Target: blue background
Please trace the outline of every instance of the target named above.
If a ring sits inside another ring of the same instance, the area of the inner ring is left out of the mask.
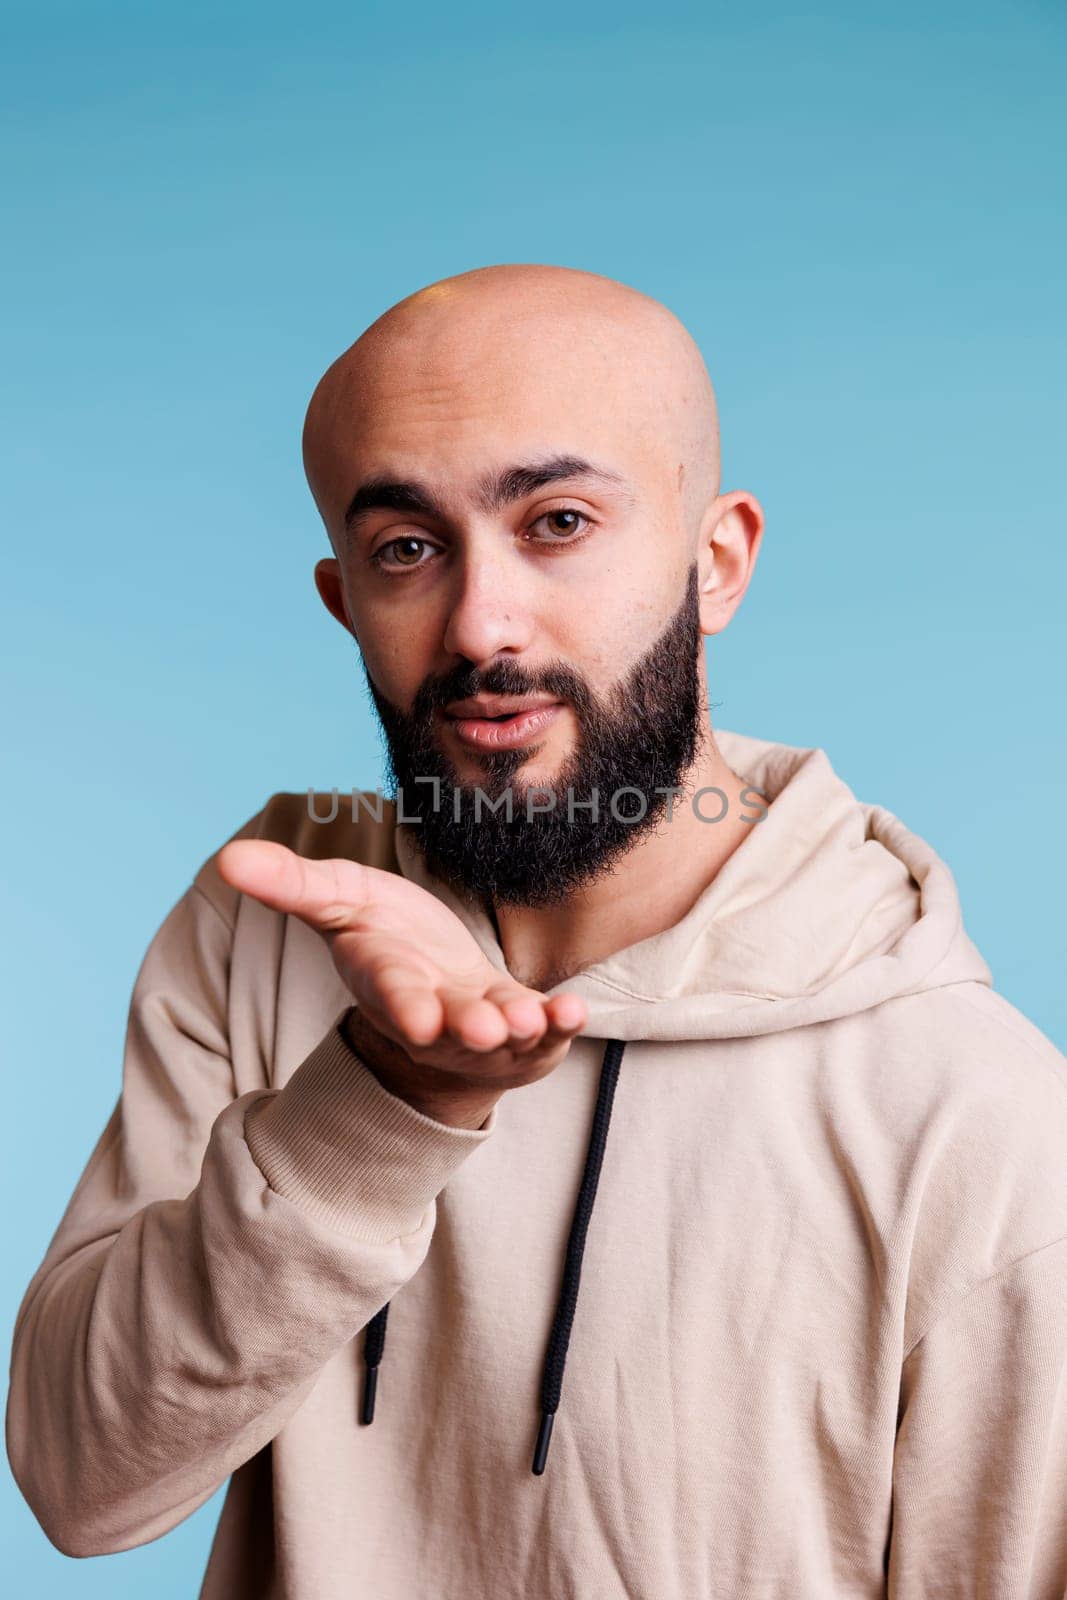
[[[1062,461],[1065,14],[1059,1],[917,5],[561,4],[424,6],[44,3],[7,9],[2,139],[7,236],[0,307],[7,590],[2,626],[12,679],[6,722],[4,1028],[3,1336],[117,1093],[127,1004],[146,944],[203,859],[275,791],[382,783],[379,737],[354,648],[317,599],[311,569],[328,544],[302,477],[299,430],[310,391],[324,367],[389,303],[437,277],[495,261],[549,261],[606,272],[661,298],[687,322],[707,357],[722,409],[724,485],[758,493],[769,520],[754,583],[728,634],[708,644],[714,724],[825,750],[861,799],[881,802],[934,844],[956,874],[967,924],[1003,992],[1058,1042],[1067,1043],[1062,958],[1064,485]],[[7,1475],[3,1482],[3,1564],[19,1596],[195,1596],[222,1494],[160,1542],[118,1556],[73,1562],[50,1547]]]

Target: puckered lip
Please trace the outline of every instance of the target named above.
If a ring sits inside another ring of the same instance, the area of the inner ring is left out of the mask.
[[[539,709],[560,704],[550,696],[496,696],[480,694],[470,698],[450,703],[444,707],[444,714],[453,719],[474,718],[490,718]]]

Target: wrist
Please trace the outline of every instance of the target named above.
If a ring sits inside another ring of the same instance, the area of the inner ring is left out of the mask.
[[[401,1046],[374,1027],[358,1006],[352,1006],[342,1018],[341,1031],[344,1040],[384,1088],[426,1116],[453,1127],[480,1131],[502,1094],[481,1088],[469,1089],[448,1081],[450,1075],[413,1062]]]

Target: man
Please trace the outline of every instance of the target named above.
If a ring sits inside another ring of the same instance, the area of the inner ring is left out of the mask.
[[[859,803],[823,754],[709,728],[703,639],[728,625],[751,579],[764,519],[752,494],[720,491],[715,397],[695,345],[667,310],[619,283],[566,269],[509,265],[449,278],[392,307],[326,372],[309,405],[304,461],[335,554],[315,569],[321,599],[356,641],[387,739],[394,803],[278,793],[203,866],[150,945],[131,1000],[122,1096],[24,1300],[14,1345],[7,1442],[19,1484],[52,1541],[72,1555],[117,1551],[166,1533],[231,1477],[201,1596],[458,1600],[982,1595],[1049,1600],[1067,1593],[1067,1081],[1054,1045],[991,988],[991,973],[963,930],[952,875],[931,848],[882,807]]]

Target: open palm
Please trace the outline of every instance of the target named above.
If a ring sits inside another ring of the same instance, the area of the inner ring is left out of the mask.
[[[297,916],[326,940],[339,975],[373,1026],[413,1058],[468,1078],[472,1074],[503,1087],[542,1076],[560,1061],[585,1020],[585,1005],[578,996],[565,994],[548,999],[493,967],[461,920],[432,894],[398,874],[341,858],[310,860],[273,841],[237,840],[224,846],[216,859],[221,876],[232,886],[276,910]]]

